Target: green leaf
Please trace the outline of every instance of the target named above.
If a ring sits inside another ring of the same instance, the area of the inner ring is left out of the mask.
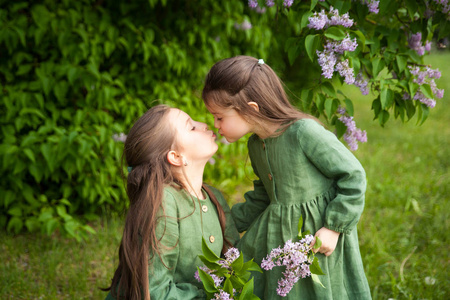
[[[26,156],[34,163],[35,162],[35,158],[34,153],[31,149],[27,148],[26,147],[23,151]]]
[[[400,73],[401,73],[405,70],[407,63],[407,59],[406,57],[401,55],[397,55],[396,58],[398,68]]]
[[[389,117],[390,116],[388,111],[384,110],[381,110],[379,114],[378,115],[379,122],[381,126],[385,126],[383,125],[388,121]]]
[[[312,274],[321,275],[325,275],[319,265],[319,263],[317,257],[314,257],[314,259],[311,265],[310,266],[310,271]]]
[[[382,110],[383,109],[389,108],[393,103],[394,101],[394,94],[391,89],[387,88],[383,88],[380,94],[380,98]]]
[[[347,128],[345,124],[341,121],[340,120],[336,120],[335,129],[336,127],[336,134],[338,138],[340,138],[344,135],[347,130]]]
[[[223,290],[228,293],[228,294],[233,295],[233,286],[230,279],[228,278],[226,278],[224,283],[223,286]]]
[[[307,54],[311,61],[314,62],[315,60],[316,50],[317,50],[319,45],[320,39],[318,35],[307,35],[305,39],[305,46]]]
[[[13,207],[7,211],[9,215],[18,217],[22,216],[22,210],[19,206],[15,206]]]
[[[302,234],[301,235],[302,231],[302,229],[301,231],[303,224],[303,218],[301,215],[298,222],[298,234],[299,238]]]
[[[243,286],[241,294],[240,293],[239,299],[245,300],[246,299],[252,299],[254,295],[253,293],[254,289],[254,285],[253,278]]]
[[[433,99],[434,96],[431,88],[429,84],[422,84],[424,85],[420,85],[420,87],[419,87],[421,92],[423,93],[426,98]]]
[[[322,242],[319,237],[315,237],[316,241],[313,247],[315,249],[319,249],[321,247],[322,243]]]
[[[322,91],[326,93],[329,96],[333,98],[336,98],[336,92],[332,84],[328,81],[324,81],[321,85],[321,87]]]
[[[208,246],[203,236],[202,238],[202,251],[204,256],[207,260],[211,262],[215,262],[219,260],[220,260],[220,256],[219,258]]]
[[[216,269],[220,267],[220,266],[221,265],[216,262],[208,260],[205,256],[201,255],[199,255],[199,259],[205,264],[205,266],[212,270]]]
[[[354,108],[353,104],[351,100],[347,98],[345,98],[344,101],[346,108],[346,112],[351,116],[355,115],[354,114]]]
[[[328,38],[339,41],[345,38],[346,37],[346,33],[341,29],[338,27],[333,27],[329,27],[325,32],[324,35]]]
[[[364,35],[361,31],[358,30],[354,31],[350,31],[353,33],[357,35],[357,40],[361,41],[357,44],[360,46],[361,46],[361,51],[364,52],[365,52],[365,49],[366,39]]]
[[[7,231],[9,232],[18,233],[22,230],[23,226],[23,221],[19,218],[15,216],[9,220],[7,227]]]
[[[232,269],[236,271],[240,271],[243,267],[244,263],[244,259],[242,253],[241,254],[236,260],[234,260],[231,264]]]
[[[321,282],[318,276],[319,275],[313,274],[311,274],[311,277],[313,281],[314,282],[318,283],[321,287],[325,288],[325,287]]]
[[[198,267],[197,268],[198,272],[204,288],[206,292],[210,293],[214,293],[218,292],[218,290],[215,285],[214,282],[214,281],[210,275]]]

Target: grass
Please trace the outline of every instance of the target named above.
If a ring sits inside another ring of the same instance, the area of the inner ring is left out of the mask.
[[[362,257],[374,299],[450,299],[448,231],[449,227],[450,195],[450,128],[449,105],[450,95],[450,67],[446,63],[450,58],[450,53],[429,56],[426,61],[435,68],[439,66],[443,76],[438,82],[439,87],[445,88],[446,94],[431,111],[429,118],[422,126],[417,126],[414,119],[405,124],[391,118],[385,128],[381,128],[369,109],[372,97],[362,96],[357,88],[345,91],[354,102],[357,126],[368,131],[368,142],[361,145],[355,154],[366,169],[368,180],[368,189],[366,195],[366,207],[358,227]],[[117,250],[121,235],[121,220],[114,219],[95,224],[98,234],[81,243],[55,236],[49,237],[25,234],[13,237],[1,232],[0,271],[0,299],[104,299],[106,294],[97,288],[107,286],[117,264]],[[235,190],[244,191],[249,183],[244,183]]]

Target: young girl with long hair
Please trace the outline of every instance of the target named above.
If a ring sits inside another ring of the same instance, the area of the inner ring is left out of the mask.
[[[206,240],[212,250],[219,256],[223,253],[240,238],[232,219],[230,210],[223,196],[218,190],[203,184],[203,174],[206,163],[218,149],[214,133],[208,129],[206,124],[194,121],[183,111],[160,104],[147,111],[133,126],[127,136],[124,148],[124,156],[130,171],[127,178],[127,192],[129,203],[122,239],[119,250],[119,265],[115,272],[107,299],[204,299],[205,295],[201,284],[194,277],[197,266],[203,265],[197,255],[202,254],[202,236]]]
[[[248,142],[249,155],[254,172],[258,178],[254,183],[254,189],[245,194],[245,202],[236,204],[232,208],[232,215],[239,232],[247,231],[238,244],[246,259],[254,258],[258,264],[275,248],[282,247],[287,240],[294,240],[298,233],[298,220],[302,216],[304,221],[303,228],[321,239],[322,243],[317,255],[321,267],[326,275],[319,277],[325,288],[313,282],[310,277],[299,280],[285,298],[292,299],[371,299],[370,291],[364,271],[360,253],[356,226],[363,211],[366,186],[365,171],[353,154],[329,131],[315,118],[294,108],[289,101],[281,81],[274,71],[262,60],[247,56],[238,56],[222,60],[215,64],[208,73],[202,95],[205,105],[214,117],[214,125],[229,142],[235,142],[248,133],[253,133]],[[255,294],[262,299],[278,299],[277,291],[278,281],[282,276],[280,267],[260,274],[255,272]]]

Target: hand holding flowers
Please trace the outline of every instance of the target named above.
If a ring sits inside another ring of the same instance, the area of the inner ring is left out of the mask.
[[[261,267],[265,270],[270,270],[277,266],[285,266],[286,268],[285,272],[283,272],[284,278],[280,279],[278,282],[277,294],[283,297],[287,295],[297,281],[301,278],[305,278],[311,276],[313,280],[318,283],[323,287],[317,275],[324,275],[324,274],[319,265],[318,260],[314,252],[320,248],[322,243],[320,239],[317,236],[314,244],[314,237],[308,232],[301,233],[301,228],[303,223],[303,219],[301,216],[297,227],[299,232],[298,237],[299,241],[295,242],[288,240],[282,248],[280,247],[273,249],[266,258],[262,260]]]

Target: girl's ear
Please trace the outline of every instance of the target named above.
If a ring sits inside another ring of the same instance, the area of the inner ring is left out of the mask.
[[[183,165],[183,161],[182,156],[177,153],[176,151],[172,150],[167,153],[167,159],[170,164],[178,167]]]
[[[259,112],[259,107],[257,103],[252,101],[247,103],[252,109],[253,109],[258,112]]]

